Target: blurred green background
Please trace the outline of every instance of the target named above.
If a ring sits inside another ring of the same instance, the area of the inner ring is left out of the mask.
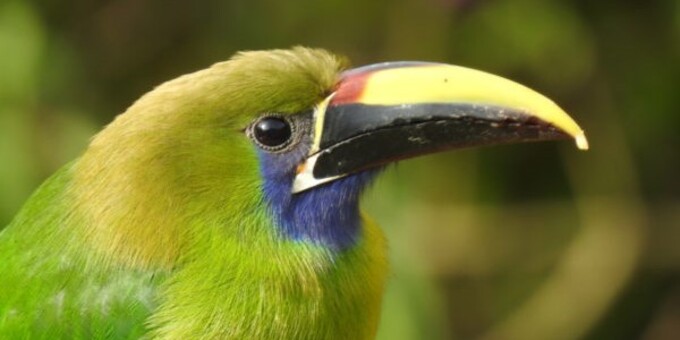
[[[592,150],[581,153],[569,142],[509,146],[452,152],[411,160],[391,168],[370,191],[364,206],[385,228],[391,243],[392,271],[379,338],[393,339],[680,339],[680,31],[680,1],[412,0],[387,1],[245,0],[192,2],[160,0],[56,1],[2,0],[0,8],[0,227],[7,224],[33,189],[51,173],[84,150],[90,137],[143,93],[164,81],[226,59],[238,50],[284,48],[299,44],[326,48],[352,58],[354,65],[391,60],[423,60],[447,62],[486,70],[524,83],[551,97],[575,117],[587,131]]]

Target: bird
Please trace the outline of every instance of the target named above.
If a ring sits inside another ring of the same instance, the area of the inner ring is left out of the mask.
[[[398,161],[439,151],[512,143],[572,139],[581,150],[589,148],[584,133],[577,123],[554,102],[533,90],[505,78],[469,68],[434,62],[387,62],[349,69],[347,59],[321,49],[295,47],[288,49],[238,52],[230,59],[166,82],[145,94],[92,138],[82,154],[49,177],[33,194],[0,236],[0,338],[49,339],[372,339],[376,335],[388,269],[386,240],[379,226],[359,208],[362,193],[386,167]]]

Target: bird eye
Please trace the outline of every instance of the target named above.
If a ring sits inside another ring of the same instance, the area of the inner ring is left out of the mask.
[[[281,149],[288,145],[292,138],[293,130],[289,121],[281,117],[270,116],[259,119],[252,127],[251,134],[253,139],[264,149],[272,151],[276,151]]]

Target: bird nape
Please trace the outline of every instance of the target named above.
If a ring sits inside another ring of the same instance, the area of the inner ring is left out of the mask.
[[[230,60],[168,82],[147,93],[97,135],[82,155],[49,178],[33,195],[0,237],[0,338],[128,338],[369,339],[375,336],[387,270],[385,239],[379,228],[358,210],[361,193],[387,163],[437,151],[494,144],[574,138],[580,149],[588,146],[581,128],[552,101],[521,85],[484,72],[445,64],[414,62],[383,63],[347,70],[339,58],[323,50],[299,48],[239,53]]]

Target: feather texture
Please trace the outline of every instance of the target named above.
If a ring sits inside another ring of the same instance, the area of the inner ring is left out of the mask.
[[[367,217],[359,218],[356,201],[366,180],[346,181],[347,188],[338,191],[337,199],[350,200],[354,225],[321,225],[310,223],[307,227],[355,228],[353,240],[337,248],[312,237],[293,237],[281,216],[309,216],[289,209],[315,209],[312,214],[328,215],[335,207],[319,205],[276,205],[287,197],[266,195],[269,177],[256,148],[243,131],[254,119],[268,112],[291,116],[312,107],[332,90],[344,65],[338,58],[321,50],[298,49],[241,53],[230,60],[168,82],[142,97],[93,139],[85,154],[53,176],[33,195],[13,222],[0,235],[0,338],[135,338],[142,337],[167,339],[217,338],[286,339],[371,339],[375,334],[387,267],[383,234]],[[294,221],[297,228],[312,218],[301,217]]]

